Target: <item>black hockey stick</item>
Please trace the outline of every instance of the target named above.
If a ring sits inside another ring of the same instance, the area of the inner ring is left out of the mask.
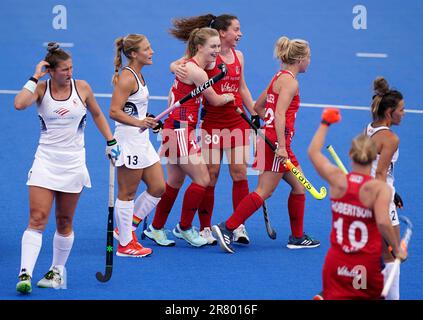
[[[271,226],[268,212],[266,202],[264,201],[262,206],[263,214],[266,230],[268,235],[271,239],[275,240],[277,235],[276,232]],[[253,137],[253,142],[254,154],[256,151],[256,143],[257,135],[254,130]]]
[[[143,225],[141,233],[141,239],[143,239],[144,240],[146,236],[144,233],[145,229],[146,231],[147,225],[147,216],[146,216],[143,221]]]
[[[158,121],[174,110],[176,108],[180,107],[182,104],[195,97],[219,81],[224,78],[227,72],[227,68],[225,64],[222,63],[218,65],[219,70],[221,68],[221,72],[208,80],[194,89],[181,99],[170,106],[153,119],[156,121]],[[142,132],[146,129],[141,127],[140,132]]]
[[[109,186],[108,213],[107,234],[106,257],[106,266],[104,276],[101,272],[97,272],[96,275],[97,280],[101,282],[105,282],[109,281],[112,275],[113,263],[113,242],[114,212],[114,188],[115,172],[115,168],[110,160],[109,175]]]
[[[263,202],[263,208],[262,206],[263,212],[263,213],[266,229],[268,235],[271,239],[275,240],[277,236],[276,232],[271,226],[268,213],[266,202]]]

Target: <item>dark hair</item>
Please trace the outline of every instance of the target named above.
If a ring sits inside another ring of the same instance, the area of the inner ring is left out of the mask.
[[[60,61],[65,61],[71,58],[71,55],[67,52],[60,48],[59,44],[56,42],[49,42],[47,46],[47,50],[48,52],[44,59],[44,61],[45,61],[49,63],[49,68],[51,69],[55,69]]]
[[[403,100],[403,95],[399,91],[391,89],[388,83],[385,78],[381,77],[377,77],[373,83],[373,87],[375,94],[372,102],[371,109],[373,120],[384,119],[386,110],[390,108],[394,111],[398,105],[401,100]]]
[[[178,18],[173,20],[172,23],[174,27],[169,30],[170,34],[176,38],[185,42],[189,39],[191,33],[194,29],[207,27],[215,29],[218,31],[223,30],[227,30],[231,24],[233,20],[238,19],[235,15],[224,14],[217,16],[211,14],[204,15],[186,18]]]

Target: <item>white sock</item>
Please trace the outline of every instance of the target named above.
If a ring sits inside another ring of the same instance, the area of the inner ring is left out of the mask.
[[[32,277],[33,272],[35,264],[38,258],[39,253],[42,245],[42,232],[37,230],[32,229],[28,229],[24,231],[22,238],[21,245],[21,263],[20,274],[26,272]]]
[[[69,236],[65,236],[61,235],[56,231],[54,235],[53,244],[53,256],[52,265],[50,271],[55,265],[60,271],[62,275],[63,273],[64,267],[66,263],[73,245],[74,239],[74,234],[73,230]]]
[[[128,201],[123,201],[116,198],[115,206],[117,218],[117,224],[119,232],[119,241],[122,246],[126,246],[132,239],[132,232],[131,227],[134,208],[134,200]]]
[[[387,296],[384,298],[387,300],[399,300],[400,296],[400,285],[399,281],[400,275],[400,267],[399,267],[389,291],[388,292]],[[394,265],[394,262],[387,262],[389,263],[385,263],[385,267],[382,271],[382,272],[384,276],[384,283],[386,282],[392,269]]]
[[[138,226],[135,222],[135,220],[141,221],[142,220],[146,218],[157,205],[159,202],[161,198],[156,198],[151,195],[146,191],[145,191],[135,200],[134,209],[134,216],[138,218],[139,219],[134,219],[132,226],[132,231],[136,230]]]

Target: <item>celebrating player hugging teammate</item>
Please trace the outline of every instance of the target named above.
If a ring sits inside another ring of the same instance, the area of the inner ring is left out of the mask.
[[[217,16],[209,14],[200,16],[178,19],[173,20],[174,28],[170,31],[176,38],[186,41],[191,31],[196,27],[209,27],[218,31],[221,43],[221,50],[215,61],[205,68],[207,74],[210,78],[219,73],[218,65],[224,62],[228,69],[226,77],[219,83],[213,86],[218,94],[231,93],[235,95],[235,100],[231,101],[220,107],[207,98],[203,100],[204,106],[201,113],[202,151],[205,159],[210,177],[210,182],[206,189],[206,193],[198,209],[201,234],[212,242],[216,242],[211,232],[211,222],[214,203],[215,186],[220,172],[222,158],[224,151],[228,159],[230,175],[233,181],[232,190],[232,198],[233,210],[235,210],[243,198],[248,195],[249,191],[247,176],[247,163],[249,151],[249,127],[234,110],[238,107],[243,110],[243,104],[247,108],[256,124],[260,126],[259,118],[254,110],[254,103],[250,92],[246,84],[244,76],[244,58],[242,52],[234,49],[242,36],[239,19],[235,15],[225,14]],[[234,232],[234,242],[249,244],[249,238],[245,227],[242,223]],[[171,69],[182,80],[186,75],[186,66],[183,59],[171,64]]]
[[[190,100],[170,113],[164,124],[163,141],[160,154],[168,159],[166,165],[168,178],[165,192],[157,207],[153,222],[144,233],[159,245],[166,246],[174,246],[174,241],[167,239],[164,226],[186,176],[187,175],[191,178],[192,182],[186,191],[184,196],[180,221],[173,230],[173,234],[178,238],[184,239],[193,246],[198,247],[213,243],[213,239],[200,236],[199,232],[191,225],[196,212],[206,193],[206,189],[210,182],[206,164],[201,154],[201,148],[197,143],[195,131],[198,120],[198,112],[200,107],[201,97]],[[208,80],[208,75],[204,70],[206,66],[216,61],[216,57],[220,51],[220,41],[218,32],[210,28],[197,28],[191,32],[187,43],[186,62],[187,76],[182,80],[177,75],[171,89],[169,103],[171,105],[183,97],[198,86]],[[227,93],[219,95],[210,87],[202,93],[213,105],[220,106],[235,100],[233,94]]]
[[[29,224],[22,237],[21,265],[19,279],[16,288],[19,293],[30,293],[32,289],[31,281],[33,270],[42,246],[42,233],[48,221],[52,204],[55,199],[56,229],[53,241],[53,258],[51,268],[36,285],[45,288],[59,288],[64,285],[64,272],[66,263],[74,242],[73,219],[78,200],[84,186],[91,187],[90,179],[85,162],[84,131],[86,123],[86,111],[89,110],[97,127],[107,141],[106,154],[115,160],[119,153],[119,147],[99,106],[88,83],[83,80],[76,80],[72,78],[73,66],[70,54],[61,49],[57,43],[49,43],[47,56],[37,66],[34,74],[15,98],[15,109],[22,110],[36,102],[39,117],[41,124],[41,133],[34,161],[28,175],[30,216]],[[48,81],[38,81],[47,74],[51,77]]]

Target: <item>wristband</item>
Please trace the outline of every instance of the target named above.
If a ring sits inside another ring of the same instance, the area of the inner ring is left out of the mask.
[[[38,79],[34,77],[30,77],[29,80],[34,82],[37,83],[38,83]]]
[[[36,87],[37,86],[36,82],[35,82],[31,79],[27,81],[23,88],[24,88],[28,90],[33,94],[35,93]]]
[[[225,100],[225,104],[229,102],[229,96],[226,92],[224,95]]]
[[[107,141],[107,146],[112,146],[116,144],[117,144],[117,142],[115,138],[114,138],[111,140]]]
[[[321,120],[321,124],[325,125],[329,127],[331,123],[329,123],[329,122],[325,120]]]

